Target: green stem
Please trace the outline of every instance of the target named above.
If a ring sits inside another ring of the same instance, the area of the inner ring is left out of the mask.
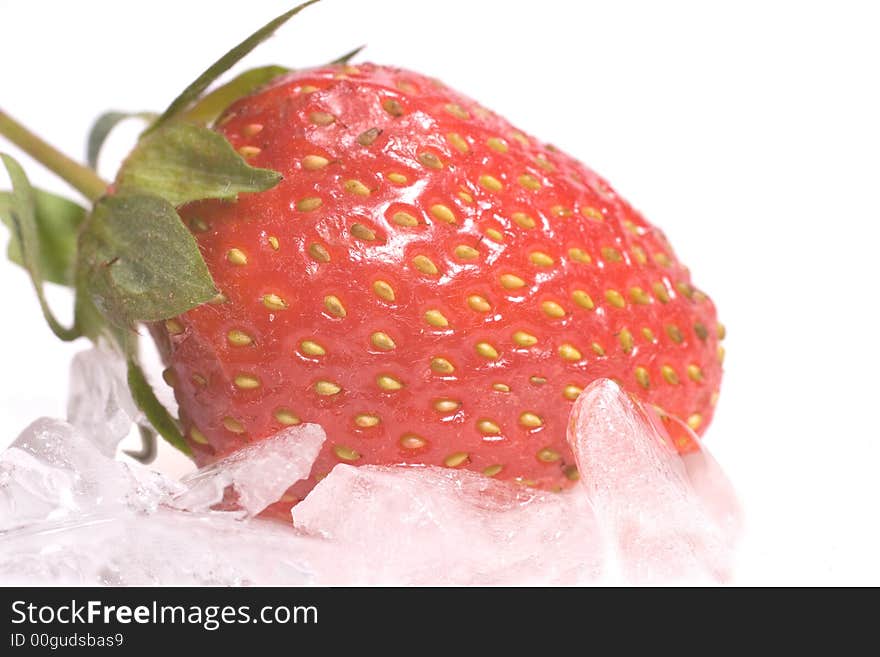
[[[0,135],[2,135],[29,155],[66,181],[92,202],[96,201],[106,193],[108,183],[103,180],[92,170],[76,162],[53,147],[4,112],[0,109]]]

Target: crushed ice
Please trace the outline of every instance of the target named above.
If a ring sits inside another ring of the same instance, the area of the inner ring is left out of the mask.
[[[249,446],[180,480],[186,488],[184,492],[174,498],[173,505],[181,509],[198,511],[211,508],[222,501],[227,487],[232,487],[237,495],[237,502],[246,516],[254,517],[281,497],[292,484],[308,477],[313,463],[317,457],[325,438],[324,430],[318,425],[307,424],[288,428],[269,438]]]
[[[141,418],[126,389],[124,365],[118,356],[102,346],[80,354],[73,361],[68,421],[43,418],[33,422],[0,457],[0,584],[76,584],[249,584],[578,585],[595,583],[718,582],[729,578],[741,519],[734,493],[719,467],[704,450],[681,458],[651,413],[605,379],[591,384],[574,405],[568,436],[581,473],[580,484],[562,495],[536,491],[464,471],[430,467],[336,466],[292,512],[292,527],[255,517],[297,481],[307,476],[326,436],[316,424],[292,427],[176,482],[142,465],[114,459],[118,444]],[[236,508],[218,507],[228,489],[235,492]]]

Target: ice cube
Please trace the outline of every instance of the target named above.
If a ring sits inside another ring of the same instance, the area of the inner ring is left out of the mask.
[[[322,427],[312,424],[304,424],[284,429],[272,437],[255,443],[186,477],[181,482],[189,489],[175,499],[174,504],[182,509],[206,511],[223,501],[227,488],[231,486],[237,495],[237,504],[250,516],[254,516],[279,499],[292,484],[307,477],[326,437]]]
[[[238,513],[193,513],[172,508],[172,501],[182,497],[185,486],[136,463],[128,464],[107,457],[72,425],[58,420],[42,419],[32,424],[0,457],[0,584],[14,584],[303,584],[315,580],[305,561],[313,551],[312,561],[329,569],[333,547],[325,548],[319,541],[298,535],[291,527],[259,520],[241,522]],[[241,502],[252,512],[280,496],[290,483],[307,474],[325,436],[320,427],[309,426],[266,441],[264,449],[245,451],[224,470],[239,489]]]
[[[9,448],[0,457],[0,531],[64,515],[71,508],[75,481],[73,472],[52,467],[26,451],[16,448]]]
[[[732,491],[720,471],[710,472],[713,462],[706,454],[689,457],[687,463],[680,457],[654,411],[625,394],[615,383],[603,379],[592,383],[575,402],[568,429],[568,440],[573,450],[581,476],[581,484],[589,496],[612,556],[626,580],[637,583],[725,581],[730,575],[739,513]]]
[[[322,584],[399,585],[577,584],[594,581],[599,575],[601,556],[596,525],[584,495],[539,492],[508,482],[500,482],[472,472],[433,467],[355,467],[339,464],[291,511],[295,528],[335,544],[342,554],[334,568],[313,564]]]
[[[42,418],[29,425],[0,458],[0,529],[7,529],[42,520],[55,520],[91,510],[97,507],[120,504],[125,497],[124,493],[131,478],[124,465],[106,457],[92,441],[86,440],[71,424],[58,420]]]
[[[138,512],[153,510],[184,490],[182,485],[136,464],[129,465],[106,456],[95,443],[84,437],[79,430],[64,421],[42,417],[30,425],[0,456],[0,531],[44,521],[54,521],[123,508]]]
[[[104,342],[97,346],[77,354],[71,363],[69,393],[67,411],[68,421],[75,426],[106,455],[113,456],[119,443],[129,432],[133,423],[140,420],[141,415],[129,392],[125,359],[115,350]]]

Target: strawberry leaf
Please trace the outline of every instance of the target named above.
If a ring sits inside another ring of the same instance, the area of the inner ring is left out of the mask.
[[[129,387],[136,404],[156,431],[167,441],[186,455],[191,455],[192,452],[181,433],[177,423],[167,410],[158,399],[135,358],[129,356],[127,378]]]
[[[154,121],[158,114],[147,112],[127,112],[111,111],[103,114],[96,119],[89,133],[87,144],[87,163],[91,168],[96,169],[101,148],[112,130],[121,122],[130,118],[140,118],[148,122]]]
[[[35,199],[35,219],[40,249],[38,253],[42,275],[45,281],[68,286],[73,286],[73,273],[76,250],[77,231],[86,214],[85,209],[73,202],[40,189],[34,189]],[[0,192],[0,217],[12,231],[12,221],[10,212],[13,196],[7,192]],[[13,239],[9,242],[7,256],[12,262],[25,267],[19,241]]]
[[[201,125],[207,125],[211,123],[230,105],[237,100],[252,93],[275,78],[288,72],[287,68],[275,65],[268,65],[243,72],[232,80],[209,93],[203,97],[189,109],[178,116],[181,120]]]
[[[212,279],[193,237],[183,224],[173,206],[165,199],[144,194],[121,193],[99,200],[81,232],[79,242],[80,284],[101,313],[115,325],[125,328],[139,321],[157,321],[176,316],[213,298],[217,293]]]
[[[173,123],[144,137],[123,165],[117,180],[119,191],[133,191],[160,196],[176,206],[192,201],[209,198],[224,199],[235,199],[240,192],[260,192],[275,186],[281,179],[281,175],[273,170],[255,168],[248,165],[223,136],[209,129],[182,123]]]
[[[221,75],[270,36],[287,21],[303,9],[313,4],[319,0],[310,0],[277,17],[262,27],[220,58],[205,71],[179,95],[148,130],[148,132],[158,128],[174,117],[190,108],[207,88]]]
[[[341,65],[346,64],[353,58],[359,54],[367,45],[362,45],[354,49],[335,59],[328,64],[331,65]]]
[[[44,277],[43,272],[43,262],[50,257],[43,249],[37,223],[36,194],[21,166],[9,155],[0,153],[0,157],[7,171],[13,187],[12,192],[5,198],[3,215],[12,235],[11,242],[12,252],[20,259],[20,263],[28,272],[37,295],[44,317],[53,333],[62,340],[69,341],[79,337],[79,332],[75,328],[67,328],[60,324],[51,311],[45,298],[43,290]]]

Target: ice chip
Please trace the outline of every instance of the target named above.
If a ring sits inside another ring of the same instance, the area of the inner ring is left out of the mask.
[[[111,458],[102,453],[96,444],[84,437],[77,428],[60,420],[42,418],[31,424],[0,456],[0,531],[47,521],[51,522],[123,509],[138,512],[153,511],[184,489],[180,484],[136,464],[129,465]]]
[[[572,411],[568,432],[568,440],[573,450],[581,476],[581,485],[587,492],[611,553],[625,579],[638,584],[678,581],[725,581],[730,575],[738,514],[735,497],[719,469],[710,471],[713,462],[707,454],[688,457],[689,467],[678,453],[655,412],[636,401],[607,379],[600,379],[591,384],[579,397]]]
[[[129,510],[136,513],[145,514],[155,513],[162,506],[172,506],[172,500],[183,494],[188,488],[181,482],[174,480],[137,463],[120,463],[129,475],[124,500]]]
[[[128,389],[126,363],[122,356],[104,343],[79,353],[72,360],[70,375],[70,389],[67,409],[68,421],[98,446],[105,455],[113,456],[119,443],[128,433],[133,423],[140,419],[141,414],[134,402]]]
[[[58,420],[43,418],[31,423],[0,457],[0,529],[7,529],[41,520],[54,520],[97,507],[120,503],[120,493],[127,489],[130,476],[125,466],[104,456],[93,443],[87,440],[71,424]]]
[[[0,458],[0,531],[62,516],[72,508],[75,479],[74,472],[53,467],[28,452],[17,448],[8,448]]]
[[[190,512],[174,509],[171,502],[184,496],[185,486],[139,464],[129,464],[109,458],[73,426],[60,420],[42,419],[33,423],[0,457],[0,583],[35,585],[161,585],[307,584],[316,581],[308,562],[330,570],[339,558],[330,558],[334,547],[296,533],[291,527],[256,519],[241,522],[239,514]],[[306,475],[325,437],[320,427],[308,426],[268,440],[265,448],[241,455],[227,471],[240,494],[240,501],[254,512],[280,496],[291,482]]]
[[[581,584],[595,581],[600,573],[601,554],[596,527],[585,496],[537,491],[468,471],[434,467],[355,467],[339,464],[291,511],[295,528],[336,545],[345,556],[335,562],[335,569],[316,567],[322,584],[399,585]]]
[[[326,437],[320,425],[304,424],[282,430],[272,437],[253,444],[186,477],[180,482],[189,488],[173,501],[178,508],[196,511],[206,511],[223,501],[227,488],[233,487],[238,499],[238,504],[248,516],[254,516],[281,497],[292,484],[307,477]]]

